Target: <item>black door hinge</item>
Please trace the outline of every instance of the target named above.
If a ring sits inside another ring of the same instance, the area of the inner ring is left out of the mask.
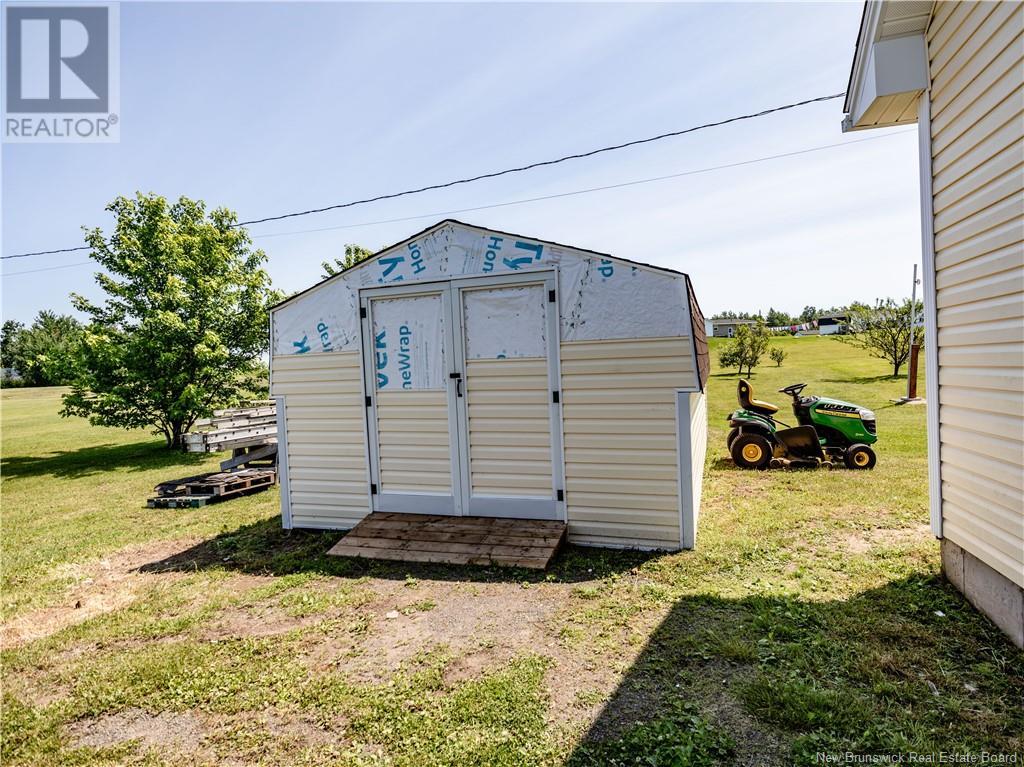
[[[371,407],[372,405],[372,399],[370,395],[365,396],[365,406],[367,407]]]
[[[378,493],[377,486],[375,483],[371,483],[370,487],[371,493],[372,495],[376,495]]]
[[[564,501],[564,492],[561,488],[556,491],[556,495],[557,501]]]
[[[553,303],[556,301],[556,291],[553,289],[548,289],[548,302]]]
[[[366,307],[360,307],[360,318],[362,319],[366,319],[367,317],[367,311]]]
[[[552,392],[552,402],[555,403],[559,403],[560,401],[560,392],[556,390]]]

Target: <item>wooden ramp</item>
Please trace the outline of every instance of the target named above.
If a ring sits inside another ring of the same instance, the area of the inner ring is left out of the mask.
[[[566,537],[566,523],[555,521],[374,512],[365,518],[328,551],[329,555],[400,561],[457,564],[497,565],[537,569],[546,569]]]

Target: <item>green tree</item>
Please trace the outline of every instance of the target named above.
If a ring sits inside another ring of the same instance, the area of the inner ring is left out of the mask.
[[[775,362],[777,367],[781,366],[783,362],[788,355],[786,351],[779,347],[772,347],[769,353],[770,358]]]
[[[770,327],[775,327],[786,326],[794,324],[793,319],[789,314],[770,307],[765,318],[766,324]]]
[[[71,315],[59,315],[51,311],[40,311],[30,328],[20,329],[14,337],[9,354],[12,363],[6,366],[15,367],[28,386],[42,386],[63,385],[71,383],[75,376],[75,365],[83,334],[82,324]]]
[[[346,244],[344,247],[345,255],[343,259],[334,258],[333,263],[326,261],[322,263],[323,279],[348,269],[373,255],[372,251],[362,246],[355,244]]]
[[[813,306],[805,306],[798,318],[800,324],[810,322],[818,318],[819,314],[819,310]]]
[[[919,325],[923,310],[923,302],[917,301],[913,307],[913,316],[918,320],[911,336],[910,326],[912,309],[910,299],[906,299],[901,303],[890,298],[878,301],[873,307],[862,304],[850,305],[850,335],[839,337],[841,341],[864,349],[877,358],[887,361],[893,367],[893,377],[899,376],[901,367],[909,357],[911,343],[923,343],[923,328]]]
[[[183,435],[198,418],[210,415],[214,408],[239,404],[260,384],[261,356],[268,348],[268,306],[278,298],[263,267],[266,257],[262,250],[253,250],[248,232],[236,226],[237,216],[223,207],[207,212],[204,203],[183,198],[172,204],[159,195],[138,193],[135,198],[119,197],[107,207],[116,219],[112,235],[108,239],[100,229],[86,230],[86,240],[97,263],[108,272],[95,275],[107,297],[99,304],[72,293],[73,305],[89,317],[81,349],[80,364],[72,392],[64,397],[63,416],[85,416],[94,424],[132,428],[151,427],[164,436],[169,447],[180,447]]]
[[[0,328],[0,367],[5,368],[17,368],[16,358],[19,340],[21,335],[24,331],[24,324],[11,319],[3,322],[2,328]]]
[[[770,340],[770,334],[763,319],[759,318],[753,325],[743,325],[737,329],[735,338],[724,345],[719,352],[719,363],[726,368],[736,367],[741,376],[746,369],[746,375],[750,376],[768,348]]]

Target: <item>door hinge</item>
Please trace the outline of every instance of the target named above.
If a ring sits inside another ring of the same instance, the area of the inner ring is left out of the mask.
[[[366,307],[360,307],[360,318],[362,319],[366,319],[367,317],[367,311]]]
[[[556,404],[560,402],[560,392],[556,390],[552,392],[552,402]]]
[[[553,303],[556,301],[556,291],[553,289],[548,289],[548,302]]]
[[[370,488],[371,494],[374,495],[378,494],[377,486],[375,483],[371,483]]]
[[[365,406],[367,407],[371,407],[372,405],[372,398],[370,395],[366,395],[368,396],[365,396]]]
[[[556,491],[556,497],[558,502],[564,501],[564,492],[561,488]]]

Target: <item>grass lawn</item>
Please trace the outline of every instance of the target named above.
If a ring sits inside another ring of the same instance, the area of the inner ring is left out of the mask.
[[[548,573],[362,562],[323,556],[340,533],[281,532],[277,490],[196,510],[149,510],[143,502],[156,482],[213,468],[219,457],[188,459],[143,433],[100,428],[58,417],[59,390],[2,391],[2,736],[0,760],[4,765],[180,764],[355,765],[773,765],[813,763],[816,752],[1024,752],[1024,656],[940,578],[937,543],[928,529],[924,407],[893,407],[906,382],[886,375],[886,364],[831,338],[778,339],[790,355],[781,369],[768,362],[752,378],[759,397],[785,405],[782,385],[805,380],[809,392],[855,401],[879,414],[878,466],[873,472],[737,471],[725,457],[726,414],[735,406],[736,375],[713,368],[709,386],[709,448],[697,550],[670,554],[568,548]]]

